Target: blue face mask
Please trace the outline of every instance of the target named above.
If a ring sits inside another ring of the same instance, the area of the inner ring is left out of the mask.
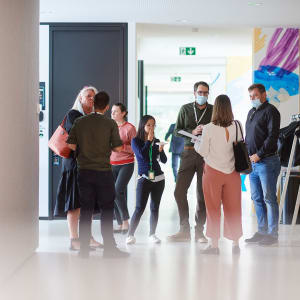
[[[197,94],[196,97],[196,101],[199,105],[203,105],[207,102],[208,98],[207,96],[201,96]]]
[[[255,100],[251,100],[251,101],[253,108],[258,109],[262,103],[261,104],[260,99],[253,99]]]

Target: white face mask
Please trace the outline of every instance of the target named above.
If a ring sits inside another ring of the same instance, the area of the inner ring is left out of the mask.
[[[199,105],[203,105],[207,102],[208,98],[207,96],[201,96],[197,94],[196,97],[196,101]]]

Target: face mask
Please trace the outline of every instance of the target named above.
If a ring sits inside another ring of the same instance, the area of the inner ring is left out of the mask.
[[[259,107],[262,103],[261,104],[260,99],[253,99],[255,100],[251,100],[251,101],[253,108],[258,109]]]
[[[206,103],[208,99],[208,97],[206,96],[201,96],[197,94],[196,97],[196,102],[200,105],[202,105]]]

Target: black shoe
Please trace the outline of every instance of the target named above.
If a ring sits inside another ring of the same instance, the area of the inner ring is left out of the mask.
[[[116,233],[122,233],[122,229],[113,229],[113,232]]]
[[[258,232],[256,232],[253,236],[252,238],[245,239],[245,242],[248,243],[257,243],[263,240],[265,236],[266,235],[261,234]]]
[[[110,248],[108,249],[104,249],[103,256],[103,258],[125,258],[129,257],[130,254],[128,252],[124,252],[120,250],[117,248]]]
[[[206,249],[200,250],[201,255],[202,254],[206,254],[219,255],[219,248],[217,247],[207,246],[209,247],[204,248]]]
[[[278,237],[274,237],[270,235],[265,235],[263,239],[264,240],[259,241],[259,245],[262,246],[270,246],[278,243]]]

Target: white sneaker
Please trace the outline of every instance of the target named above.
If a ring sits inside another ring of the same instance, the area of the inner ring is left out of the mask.
[[[199,243],[207,243],[208,241],[208,240],[204,235],[203,237],[199,237],[197,241]]]
[[[154,234],[150,236],[149,237],[149,241],[152,243],[161,243],[161,240]]]
[[[135,244],[136,242],[136,238],[133,236],[129,235],[126,239],[126,244]]]

